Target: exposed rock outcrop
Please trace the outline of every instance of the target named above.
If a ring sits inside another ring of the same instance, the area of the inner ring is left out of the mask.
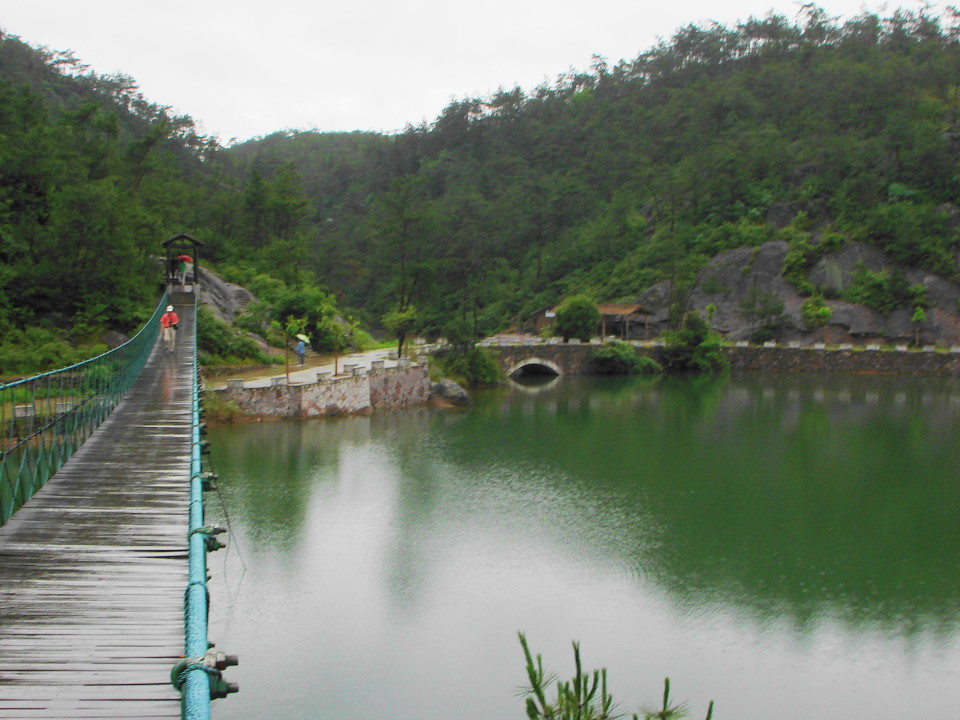
[[[447,402],[452,405],[459,407],[466,407],[472,405],[472,400],[470,396],[462,386],[450,379],[444,379],[440,381],[433,383],[431,390],[431,395]]]
[[[808,329],[802,318],[801,309],[804,299],[783,276],[782,269],[788,246],[785,241],[773,241],[754,248],[739,248],[720,253],[704,267],[686,305],[707,317],[706,306],[713,305],[712,327],[731,340],[749,339],[757,323],[745,317],[744,303],[759,294],[783,304],[783,315],[777,331],[777,340],[784,341],[843,343],[909,343],[915,340],[917,327],[912,321],[912,309],[901,308],[885,314],[838,299],[825,300],[833,313],[824,328]],[[924,285],[929,304],[920,331],[921,344],[960,345],[960,287],[940,277],[919,269],[907,269],[902,271],[910,285]],[[860,266],[874,272],[897,267],[878,247],[849,241],[839,250],[820,259],[807,275],[810,282],[823,290],[827,298],[836,298],[849,287]],[[648,323],[649,329],[654,332],[667,330],[670,284],[663,281],[644,292],[637,300],[652,314]]]
[[[858,267],[863,267],[873,272],[878,272],[890,265],[884,252],[875,246],[857,242],[848,242],[839,251],[829,254],[816,263],[808,275],[808,279],[815,287],[819,287],[829,295],[837,296],[850,285]]]
[[[249,304],[258,300],[254,294],[241,286],[225,281],[215,274],[204,268],[202,274],[200,301],[203,305],[207,306],[216,317],[224,322],[232,324],[238,313]]]

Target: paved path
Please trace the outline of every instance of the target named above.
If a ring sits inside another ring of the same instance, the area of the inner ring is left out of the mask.
[[[340,356],[337,363],[339,371],[343,374],[345,365],[354,365],[369,371],[372,361],[383,360],[385,368],[396,367],[397,361],[389,357],[391,353],[395,354],[395,348],[366,351]],[[330,360],[305,368],[297,368],[296,363],[296,356],[292,354],[290,369],[290,384],[307,384],[317,382],[317,372],[334,372],[334,362]],[[282,369],[273,375],[249,379],[245,381],[244,386],[251,388],[271,386],[272,378],[286,378],[286,374]],[[214,387],[225,385],[226,379],[213,384]],[[308,356],[308,362],[312,359]]]

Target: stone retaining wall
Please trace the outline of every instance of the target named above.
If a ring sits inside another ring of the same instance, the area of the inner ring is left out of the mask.
[[[369,374],[369,394],[370,404],[373,409],[393,409],[423,405],[429,401],[431,394],[431,386],[426,365],[420,365]]]
[[[300,388],[296,386],[274,386],[266,388],[232,388],[215,390],[222,393],[225,400],[231,400],[242,409],[245,414],[266,417],[294,417],[299,410]]]
[[[811,346],[791,347],[728,346],[723,349],[729,361],[732,372],[820,372],[960,376],[960,353],[955,348],[948,352],[936,352],[931,348],[921,351],[901,349],[888,350],[845,347],[838,349]],[[507,372],[526,362],[539,363],[548,367],[552,365],[563,374],[589,374],[592,370],[590,357],[597,344],[520,344],[514,345],[489,345],[488,349],[496,355],[503,370]],[[660,360],[660,347],[653,344],[638,346],[637,351]]]
[[[223,394],[223,399],[233,401],[248,415],[262,417],[302,418],[349,414],[379,409],[392,409],[422,405],[429,401],[431,384],[426,365],[413,365],[402,368],[393,368],[356,376],[338,377],[311,384],[284,385],[261,388],[241,388],[231,387],[215,390]]]
[[[300,390],[299,404],[296,414],[288,417],[315,417],[355,413],[370,409],[370,375],[361,375],[326,380],[312,384],[291,387],[290,390]]]
[[[823,372],[931,376],[951,376],[960,375],[960,352],[905,351],[870,349],[829,349],[766,347],[731,347],[725,349],[732,372]]]

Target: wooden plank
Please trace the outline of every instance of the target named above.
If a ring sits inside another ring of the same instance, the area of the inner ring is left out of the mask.
[[[41,684],[45,688],[56,685],[106,689],[93,692],[96,697],[116,696],[122,688],[152,686],[166,697],[170,689],[169,677],[170,667],[177,661],[173,659],[170,663],[144,663],[137,665],[129,664],[118,669],[114,669],[90,664],[53,668],[34,665],[15,670],[4,670],[0,675],[0,683],[14,683],[21,687],[33,684]],[[145,676],[144,670],[156,679],[149,683],[142,681]],[[138,697],[127,690],[120,694],[131,697]]]
[[[7,708],[2,717],[42,718],[52,720],[60,718],[74,720],[79,717],[93,720],[111,718],[180,718],[179,702],[161,702],[155,699],[136,701],[110,701],[100,702],[81,699],[72,701],[58,701],[54,700],[26,702]],[[0,704],[0,710],[5,709]],[[15,711],[15,715],[10,712]]]

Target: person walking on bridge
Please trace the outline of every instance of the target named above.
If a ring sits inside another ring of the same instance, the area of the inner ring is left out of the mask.
[[[160,320],[165,348],[165,352],[169,353],[173,352],[175,345],[175,332],[178,327],[179,319],[172,305],[167,305],[165,313],[161,316]]]

